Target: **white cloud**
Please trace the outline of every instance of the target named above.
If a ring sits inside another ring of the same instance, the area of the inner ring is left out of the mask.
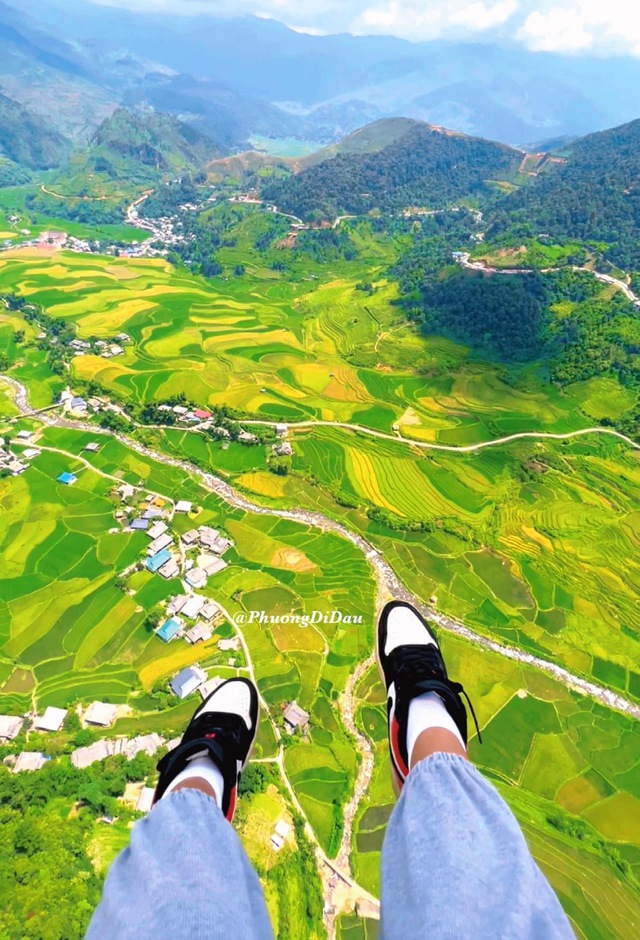
[[[534,7],[516,34],[516,38],[533,50],[565,52],[597,52],[601,51],[640,54],[640,7],[632,0],[574,0],[570,2],[554,2],[550,0],[530,4]]]
[[[388,34],[414,41],[442,38],[478,40],[511,39],[531,49],[578,54],[640,54],[640,4],[635,0],[85,0],[102,5],[185,15],[207,12],[221,16],[237,16],[249,13],[282,21],[298,31],[313,34],[348,32],[359,34]]]
[[[479,31],[494,28],[501,25],[511,18],[518,8],[518,0],[503,0],[492,5],[488,5],[482,2],[475,2],[454,13],[452,17],[452,22]]]

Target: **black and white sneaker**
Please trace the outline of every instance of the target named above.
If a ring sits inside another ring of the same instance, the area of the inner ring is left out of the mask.
[[[190,760],[197,757],[209,757],[220,771],[224,782],[224,789],[220,807],[227,820],[231,821],[235,812],[238,783],[248,760],[257,733],[259,708],[257,691],[253,683],[244,678],[232,678],[223,683],[211,693],[194,714],[178,746],[164,756],[158,763],[160,777],[154,797],[154,803],[160,800],[176,776],[187,768]]]
[[[465,695],[481,742],[480,732],[473,708],[461,684],[453,681],[449,678],[437,641],[428,624],[416,609],[406,602],[392,601],[385,606],[380,616],[377,631],[377,659],[387,693],[388,730],[391,759],[398,785],[401,789],[409,772],[409,756],[407,752],[407,730],[409,707],[414,698],[428,692],[435,692],[441,697],[466,746],[468,738],[466,709],[461,697]]]

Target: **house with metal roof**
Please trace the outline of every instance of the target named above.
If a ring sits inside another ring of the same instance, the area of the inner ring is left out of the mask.
[[[195,665],[184,669],[173,678],[170,683],[170,688],[178,698],[183,699],[198,689],[207,679],[207,673],[197,665]]]
[[[73,474],[69,472],[63,472],[57,479],[57,481],[65,485],[73,485],[77,481],[77,477]]]
[[[131,522],[130,527],[133,530],[146,531],[149,526],[148,520],[142,518],[138,518]]]
[[[12,716],[0,715],[0,739],[12,741],[21,731],[24,723],[24,719],[17,716]]]
[[[40,731],[46,731],[55,732],[60,730],[66,717],[68,710],[51,706],[47,706],[42,716],[37,716],[34,720],[34,729]]]
[[[165,642],[169,642],[177,635],[184,625],[182,621],[178,618],[170,618],[164,622],[164,624],[157,630],[156,635]]]
[[[168,549],[164,549],[151,557],[144,560],[144,566],[153,573],[157,572],[164,565],[169,561],[172,560],[172,554]]]

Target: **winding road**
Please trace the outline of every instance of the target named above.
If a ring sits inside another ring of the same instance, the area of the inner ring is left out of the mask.
[[[377,606],[391,597],[408,601],[443,630],[461,637],[483,650],[542,671],[569,688],[588,696],[608,707],[640,720],[640,706],[617,693],[571,672],[555,663],[518,648],[501,643],[475,632],[465,625],[428,606],[405,585],[374,545],[336,520],[315,511],[300,509],[280,509],[263,506],[252,501],[232,487],[228,482],[183,460],[169,457],[123,434],[91,425],[91,434],[115,437],[120,443],[143,456],[186,473],[233,507],[247,512],[284,518],[344,537],[362,552],[372,568],[377,585]],[[351,898],[360,898],[374,905],[378,902],[353,880],[350,861],[353,826],[360,802],[370,782],[374,764],[372,743],[360,731],[355,720],[357,704],[355,693],[358,682],[375,659],[371,656],[354,669],[338,702],[343,724],[355,740],[362,756],[352,796],[344,808],[344,829],[336,860],[330,860],[319,844],[286,773],[282,744],[275,759],[294,804],[305,821],[307,830],[315,845],[319,863],[335,877],[324,875],[323,880],[328,907],[325,915],[329,936],[333,935],[336,907],[332,901],[338,879],[351,890]],[[640,445],[612,429],[592,428],[561,435],[526,432],[479,444],[459,447],[418,443],[427,449],[467,452],[523,438],[543,438],[562,439],[588,434],[610,434],[639,450]],[[9,382],[16,394],[16,404],[23,414],[36,416],[29,408],[27,389],[13,378],[0,376]],[[397,441],[396,437],[354,425],[331,422],[303,422],[300,426],[326,424]],[[122,482],[98,469],[85,457],[56,448],[37,445],[83,463],[101,475]],[[50,424],[87,431],[87,423],[59,417]],[[255,679],[250,653],[241,629],[237,627],[251,676]],[[273,722],[278,741],[279,731]],[[414,447],[414,441],[404,441]]]

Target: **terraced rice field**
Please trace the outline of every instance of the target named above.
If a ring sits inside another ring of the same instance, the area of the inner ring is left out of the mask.
[[[176,270],[162,261],[118,259],[58,252],[54,259],[29,249],[4,253],[0,261],[0,291],[14,291],[41,304],[50,313],[77,323],[79,337],[110,336],[124,329],[134,340],[124,356],[108,360],[91,355],[74,359],[73,374],[82,379],[95,379],[122,398],[137,401],[161,400],[182,391],[202,405],[226,404],[267,418],[297,420],[312,418],[355,422],[388,431],[396,423],[407,437],[462,444],[533,428],[562,432],[585,425],[585,414],[598,414],[604,398],[617,400],[619,411],[632,404],[621,391],[587,383],[566,395],[545,387],[533,375],[516,387],[504,369],[471,360],[466,349],[443,339],[420,337],[391,304],[395,288],[383,280],[373,296],[355,290],[356,276],[321,280],[310,288],[304,280],[256,277],[210,282]],[[24,362],[22,376],[34,386],[45,378]]]
[[[462,640],[447,636],[442,641],[450,674],[463,682],[477,710],[484,743],[472,738],[469,756],[503,793],[523,827],[533,851],[573,921],[578,937],[627,937],[640,915],[640,897],[636,881],[640,866],[640,834],[631,822],[640,815],[639,754],[635,722],[576,696],[551,679],[485,652],[472,649]],[[380,850],[393,799],[389,775],[381,689],[374,669],[362,679],[357,691],[360,700],[359,723],[375,744],[376,766],[372,787],[360,810],[354,836],[357,876],[372,891],[378,890]]]
[[[158,707],[157,691],[179,669],[197,660],[228,676],[214,645],[228,625],[205,646],[163,645],[145,627],[147,613],[179,587],[139,571],[128,578],[129,594],[115,588],[114,578],[141,555],[147,538],[116,530],[112,476],[199,506],[198,522],[224,529],[236,543],[211,592],[231,613],[339,611],[364,618],[361,625],[246,624],[243,630],[261,693],[278,721],[281,704],[295,698],[311,715],[310,738],[287,740],[283,764],[321,846],[331,854],[340,844],[342,809],[357,773],[357,757],[335,703],[351,671],[372,650],[375,589],[368,564],[351,543],[290,521],[231,510],[183,471],[151,461],[109,438],[87,464],[78,458],[92,433],[47,427],[38,443],[67,452],[68,458],[44,450],[23,477],[0,481],[0,551],[5,561],[0,582],[0,712],[103,698],[131,708],[115,725],[119,733],[178,732],[194,703]],[[430,452],[341,430],[317,427],[292,432],[293,472],[286,478],[267,473],[265,449],[220,444],[184,430],[153,431],[155,447],[210,468],[268,505],[316,508],[366,535],[415,593],[479,631],[525,648],[640,700],[638,455],[616,442],[592,437],[561,443],[526,441],[466,455]],[[0,292],[18,292],[77,324],[80,337],[129,332],[134,343],[115,361],[86,355],[73,361],[73,378],[95,378],[118,397],[142,403],[183,392],[200,404],[226,404],[269,419],[346,421],[424,441],[467,444],[523,430],[569,431],[633,406],[632,394],[608,380],[590,381],[561,392],[543,387],[535,374],[511,376],[504,369],[474,361],[463,348],[443,339],[422,337],[399,319],[391,287],[381,280],[373,296],[355,290],[356,276],[284,281],[274,273],[209,283],[163,264],[62,254],[53,260],[34,252],[8,252],[0,257]],[[447,637],[449,671],[463,679],[478,711],[487,743],[471,754],[505,794],[583,938],[625,937],[640,917],[637,736],[626,719],[579,698],[549,679]],[[391,806],[380,688],[372,672],[360,682],[358,722],[377,747],[374,777],[354,830],[353,865],[362,886],[377,891],[380,847]],[[63,382],[51,375],[34,346],[12,346],[21,317],[2,313],[0,350],[9,352],[36,405],[46,404]],[[262,722],[257,753],[272,758],[278,750],[271,725]],[[370,926],[344,920],[342,936],[374,936]],[[62,469],[79,474],[72,489],[54,483]],[[180,517],[175,530],[191,529],[194,520]]]

